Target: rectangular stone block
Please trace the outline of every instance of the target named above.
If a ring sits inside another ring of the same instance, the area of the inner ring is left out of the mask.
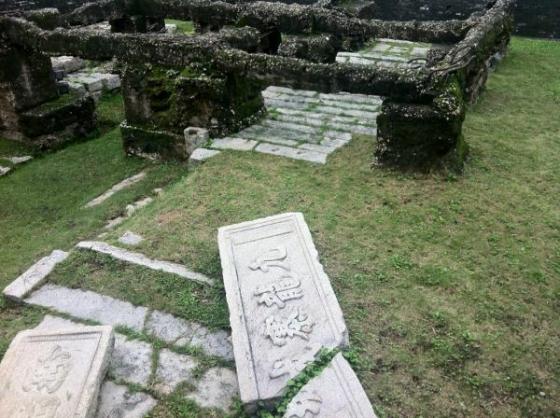
[[[373,408],[357,377],[344,357],[339,353],[333,359],[329,365],[316,377],[310,380],[288,404],[284,418],[299,418],[303,417],[326,418],[338,417],[351,418],[376,418]]]
[[[112,328],[105,326],[62,329],[57,331],[39,330],[28,330],[19,333],[12,342],[0,366],[0,416],[28,418],[37,417],[62,418],[70,417],[77,418],[90,418],[95,414],[100,386],[106,372],[114,341]]]
[[[301,213],[287,213],[244,223],[220,228],[218,237],[225,289],[229,308],[235,359],[239,380],[241,399],[251,411],[258,401],[269,403],[276,400],[284,393],[288,380],[297,375],[308,363],[313,361],[317,351],[323,347],[329,348],[342,347],[348,345],[348,334],[341,310],[328,278],[318,260],[318,255],[309,230]]]

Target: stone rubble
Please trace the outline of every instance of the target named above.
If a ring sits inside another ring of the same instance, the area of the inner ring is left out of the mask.
[[[86,249],[105,254],[117,259],[134,264],[149,268],[155,270],[177,275],[186,279],[192,280],[200,283],[213,285],[213,280],[203,274],[195,272],[180,264],[167,261],[155,260],[148,257],[140,253],[130,251],[122,248],[116,247],[100,241],[82,241],[76,245],[77,248]]]
[[[3,290],[3,295],[9,299],[20,302],[33,290],[44,282],[48,275],[53,271],[56,266],[67,258],[69,253],[59,250],[55,250],[48,256],[44,257],[38,261],[25,272],[17,278]]]
[[[133,185],[139,182],[145,178],[147,172],[141,172],[120,182],[111,187],[111,188],[99,196],[87,203],[84,207],[89,208],[99,205],[106,201],[116,193]]]
[[[21,164],[29,161],[33,159],[33,157],[31,156],[15,156],[11,157],[7,157],[1,158],[8,161],[15,165]]]

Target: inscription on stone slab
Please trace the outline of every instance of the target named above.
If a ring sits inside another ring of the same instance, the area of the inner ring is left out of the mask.
[[[322,347],[332,348],[346,346],[348,342],[347,331],[340,308],[327,276],[318,260],[318,256],[309,230],[301,213],[288,213],[221,228],[218,236],[224,280],[229,308],[233,343],[242,401],[250,408],[258,401],[273,401],[282,395],[289,379],[298,374]]]
[[[357,377],[348,363],[341,354],[337,354],[326,368],[316,377],[310,380],[288,404],[284,418],[376,418],[374,411]]]
[[[0,417],[23,418],[91,418],[95,413],[100,385],[106,371],[114,341],[111,327],[105,326],[75,327],[57,331],[41,330],[30,330],[19,333],[12,342],[0,366]]]

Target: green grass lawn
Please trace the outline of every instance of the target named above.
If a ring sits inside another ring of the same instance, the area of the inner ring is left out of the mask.
[[[491,76],[481,100],[468,111],[464,131],[471,153],[463,176],[405,174],[371,167],[375,143],[371,138],[357,137],[322,166],[254,153],[224,152],[169,186],[160,198],[125,222],[106,239],[112,243],[127,229],[145,237],[138,250],[154,257],[180,262],[219,280],[221,275],[216,237],[218,227],[286,211],[303,211],[344,312],[356,358],[353,365],[380,417],[560,417],[560,116],[560,43],[514,38],[509,55]],[[121,209],[125,201],[146,191],[141,185],[112,200],[96,213],[84,214],[80,206],[115,182],[140,169],[145,162],[122,157],[117,132],[110,132],[101,139],[75,145],[35,161],[0,180],[0,246],[0,284],[8,282],[46,251],[59,247],[70,248],[78,239],[92,235],[111,211]],[[86,288],[169,312],[216,327],[227,325],[227,310],[223,289],[204,290],[197,285],[183,285],[172,277],[128,266],[81,251],[56,270],[51,281]],[[0,315],[0,354],[15,332],[37,322],[41,313],[34,309],[6,308]],[[198,417],[204,414],[175,394],[159,403],[152,417]],[[149,166],[156,184],[178,177],[175,167]]]

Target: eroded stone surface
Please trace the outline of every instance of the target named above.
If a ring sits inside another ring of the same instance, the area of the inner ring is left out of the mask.
[[[250,408],[258,401],[272,401],[281,396],[289,379],[309,358],[309,353],[320,347],[345,347],[348,343],[348,334],[341,310],[328,278],[318,260],[318,255],[309,230],[301,213],[288,213],[220,228],[218,236],[224,281],[230,314],[234,351],[242,401]]]
[[[124,180],[113,186],[108,190],[96,198],[87,203],[84,207],[90,208],[101,204],[111,197],[117,192],[129,187],[134,184],[140,182],[146,175],[145,171],[135,175]]]
[[[125,326],[137,331],[141,331],[143,327],[147,311],[146,307],[137,307],[127,302],[116,299],[89,291],[85,291],[78,289],[71,289],[60,286],[50,284],[46,284],[28,297],[25,302],[31,304],[51,308],[60,312],[68,314],[81,319],[97,321],[103,324],[112,325],[120,325]]]
[[[118,385],[107,380],[102,386],[100,396],[99,405],[96,418],[143,418],[153,409],[157,402],[150,395],[140,392],[130,392],[126,386]]]
[[[284,418],[329,418],[334,417],[357,418],[376,418],[374,411],[357,377],[344,357],[339,353],[333,359],[329,365],[316,377],[310,380],[291,401],[288,405]]]
[[[193,400],[202,407],[211,408],[218,408],[226,411],[231,408],[234,398],[238,396],[239,390],[236,374],[232,370],[225,368],[212,368],[207,371],[197,383],[197,387],[195,392],[186,395],[187,398]]]
[[[171,394],[180,383],[192,381],[192,372],[197,366],[196,360],[191,356],[175,353],[167,349],[163,349],[159,353],[158,365],[156,373],[156,380],[153,388],[159,392],[165,394]]]
[[[92,417],[96,409],[99,389],[106,370],[113,343],[112,328],[104,326],[96,327],[83,327],[52,331],[44,330],[29,330],[20,332],[12,342],[0,365],[0,417]]]
[[[128,251],[128,250],[110,245],[103,242],[95,241],[84,241],[77,244],[78,248],[88,249],[94,251],[109,255],[114,258],[131,263],[172,274],[191,280],[206,284],[213,284],[213,280],[202,274],[190,270],[183,265],[171,262],[151,259],[140,253]]]
[[[69,253],[59,250],[54,250],[50,255],[41,259],[4,289],[3,293],[6,297],[17,301],[21,301],[25,297],[35,288],[42,284],[58,263],[62,262],[68,257]]]
[[[145,342],[136,340],[129,340],[121,334],[117,334],[115,340],[115,346],[110,364],[110,372],[113,377],[124,380],[128,383],[138,384],[144,386],[148,386],[151,373],[153,349],[151,345]]]
[[[11,171],[11,168],[9,167],[0,166],[0,176],[2,176],[6,174]]]
[[[198,164],[203,162],[221,153],[220,152],[220,151],[208,149],[206,148],[198,148],[193,151],[189,158],[189,163],[194,164]]]
[[[143,240],[141,236],[130,231],[126,231],[119,239],[119,242],[126,245],[132,246],[136,246],[140,244]]]

